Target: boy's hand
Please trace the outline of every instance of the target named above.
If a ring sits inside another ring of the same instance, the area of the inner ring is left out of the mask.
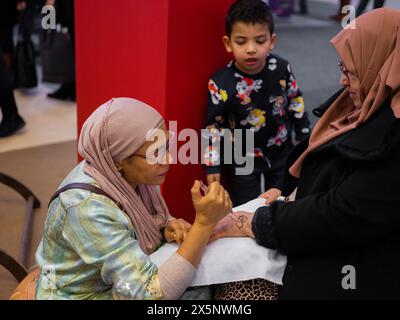
[[[210,183],[216,182],[220,183],[221,178],[221,174],[219,173],[215,173],[217,174],[208,174],[206,178],[207,178],[207,185],[209,186],[212,184]]]
[[[259,198],[265,198],[266,200],[266,204],[270,204],[274,201],[280,196],[281,196],[281,190],[280,190],[276,188],[272,188],[267,191],[259,196]]]

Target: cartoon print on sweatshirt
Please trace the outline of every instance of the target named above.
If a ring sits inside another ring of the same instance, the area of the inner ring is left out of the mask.
[[[261,128],[265,126],[266,118],[265,119],[265,114],[266,112],[259,109],[254,109],[249,112],[249,113],[246,119],[240,121],[240,124],[244,126],[248,124],[253,126],[249,129],[255,132],[259,131]]]
[[[289,83],[287,91],[288,98],[291,99],[297,96],[299,91],[299,86],[298,88],[297,80],[292,76],[294,75],[290,75]]]
[[[209,135],[209,144],[202,143],[202,162],[206,153],[206,160],[212,162],[218,160],[222,162],[224,158],[221,146],[233,146],[235,129],[244,131],[252,130],[254,134],[254,145],[252,150],[242,150],[242,154],[246,153],[258,159],[256,165],[263,163],[259,160],[265,158],[266,163],[261,165],[273,168],[283,166],[286,151],[291,147],[291,142],[303,140],[310,132],[310,125],[307,112],[302,110],[302,101],[296,98],[303,95],[298,84],[287,61],[271,53],[266,59],[266,63],[264,69],[256,75],[249,75],[240,71],[232,61],[224,68],[217,71],[211,78],[218,86],[211,84],[216,96],[213,98],[219,100],[219,105],[214,104],[211,96],[208,92],[207,107],[207,118],[203,128],[213,124],[220,134]],[[222,171],[221,164],[210,167],[208,165],[206,170],[209,174]],[[224,103],[219,96],[221,87],[227,92],[228,100]],[[217,148],[205,151],[210,145]],[[239,135],[235,138],[239,140]]]
[[[251,103],[251,99],[250,96],[254,89],[254,91],[258,92],[259,88],[260,90],[263,82],[261,79],[255,80],[245,77],[237,73],[234,73],[235,77],[240,79],[241,80],[236,83],[237,94],[236,96],[241,99],[241,104],[244,105]]]
[[[264,156],[263,152],[261,148],[254,148],[254,158],[264,158]]]
[[[288,132],[285,125],[283,124],[281,125],[280,125],[278,129],[277,134],[275,137],[272,137],[268,140],[267,147],[276,146],[280,146],[287,140]]]
[[[215,105],[218,105],[220,101],[226,102],[228,100],[228,96],[226,91],[222,89],[219,88],[215,82],[211,79],[210,79],[208,83],[208,87],[212,101]]]
[[[203,138],[209,141],[213,144],[214,144],[220,141],[222,134],[220,130],[214,125],[210,125],[201,131],[202,133]]]
[[[268,69],[271,71],[273,71],[277,69],[277,59],[275,58],[270,58],[268,61]]]
[[[304,100],[303,97],[299,96],[291,100],[288,109],[294,112],[294,117],[298,119],[300,119],[303,117],[305,110]]]
[[[273,108],[272,113],[274,116],[278,116],[282,117],[285,116],[286,112],[285,111],[285,107],[287,103],[287,101],[286,97],[282,95],[283,96],[271,96],[269,102],[272,104]]]
[[[219,165],[220,159],[219,151],[218,151],[217,147],[213,146],[208,146],[205,150],[203,158],[204,160],[204,164],[207,166],[212,166]]]

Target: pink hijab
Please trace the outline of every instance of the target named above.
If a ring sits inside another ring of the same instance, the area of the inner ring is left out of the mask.
[[[309,146],[291,167],[289,171],[292,176],[299,177],[302,164],[306,156],[318,147],[356,128],[370,119],[373,114],[382,106],[386,99],[391,98],[391,107],[396,118],[400,118],[400,11],[385,8],[373,10],[361,16],[355,20],[355,29],[347,28],[338,33],[331,41],[347,69],[357,75],[361,82],[360,91],[362,106],[356,110],[347,89],[337,98],[317,123],[309,140]]]
[[[164,121],[162,117],[156,110],[142,102],[131,98],[113,98],[95,110],[83,125],[79,140],[78,149],[80,155],[85,159],[84,172],[93,177],[99,184],[102,189],[122,205],[123,209],[127,213],[131,220],[141,247],[146,254],[152,253],[161,243],[162,237],[160,230],[165,226],[170,216],[165,202],[155,186],[145,185],[138,185],[137,193],[119,174],[114,162],[128,158],[145,143],[146,134],[150,130],[160,127]]]

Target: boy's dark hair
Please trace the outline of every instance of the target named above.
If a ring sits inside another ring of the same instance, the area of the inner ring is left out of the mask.
[[[267,25],[272,36],[274,32],[274,24],[272,14],[268,5],[264,1],[260,0],[236,0],[231,6],[229,10],[227,15],[225,25],[226,29],[226,33],[229,37],[231,35],[232,29],[233,24],[237,22],[251,23],[253,24],[258,23]]]

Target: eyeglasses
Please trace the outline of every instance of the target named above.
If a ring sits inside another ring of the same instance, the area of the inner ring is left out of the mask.
[[[340,62],[339,60],[338,65],[338,66],[341,72],[345,75],[349,74],[348,73],[348,71],[341,60]]]
[[[173,144],[174,132],[170,131],[168,131],[169,138],[167,142],[162,146],[159,146],[158,142],[155,147],[150,146],[147,151],[145,155],[141,154],[134,153],[132,156],[136,156],[141,158],[146,159],[147,162],[152,165],[159,164],[166,164],[167,162],[167,154],[169,151],[170,146]]]
[[[357,81],[359,81],[356,75],[352,72],[348,70],[347,70],[342,61],[339,61],[338,64],[338,66],[340,70],[347,79],[352,82]]]

